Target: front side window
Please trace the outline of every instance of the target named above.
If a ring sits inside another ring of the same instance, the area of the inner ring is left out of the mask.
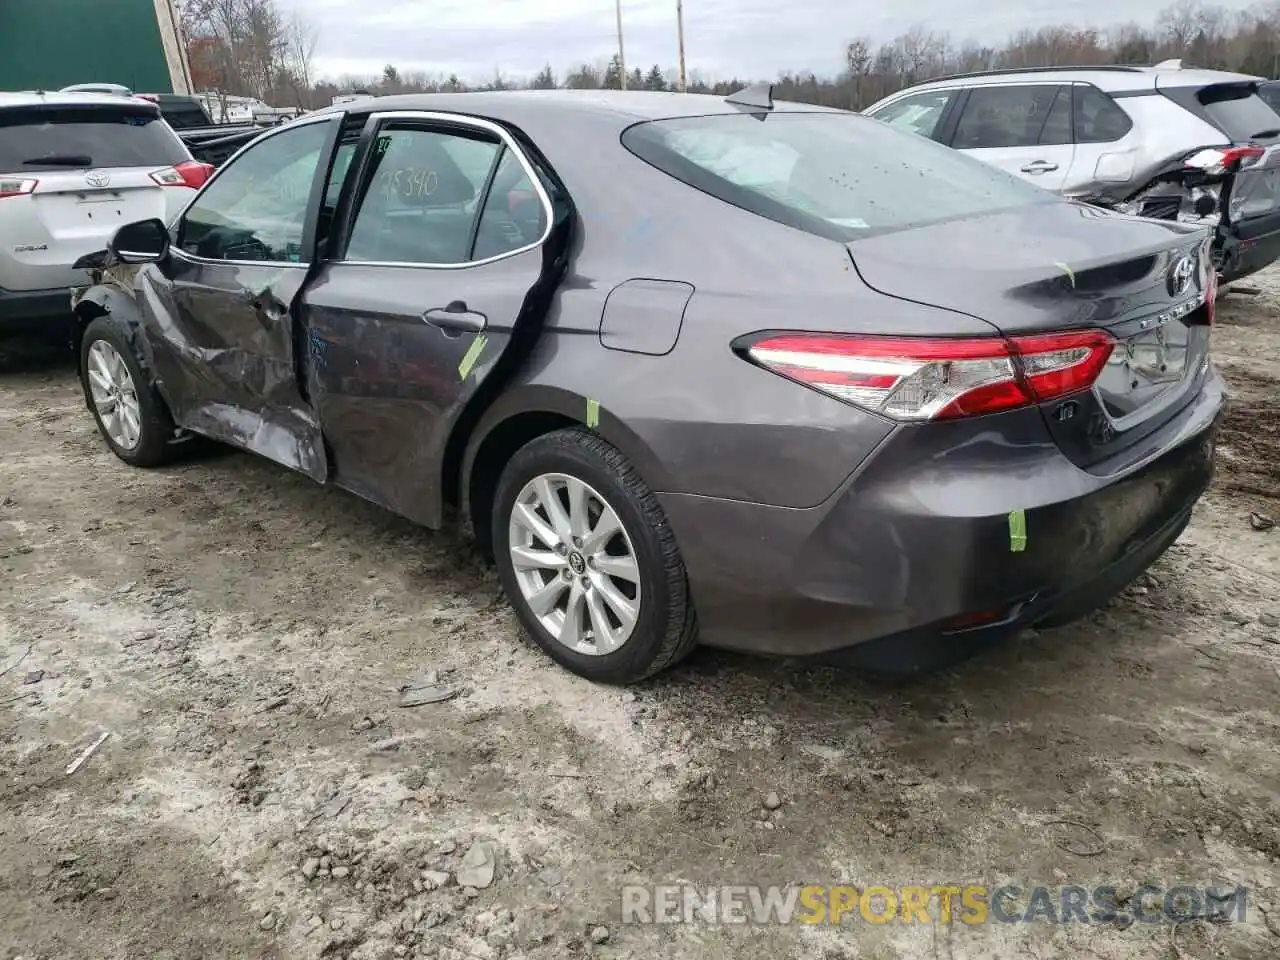
[[[545,229],[545,210],[519,160],[497,137],[483,131],[415,126],[391,126],[380,132],[361,192],[345,257],[347,261],[441,265],[456,265],[498,256],[537,242]]]
[[[330,122],[320,122],[282,131],[249,148],[219,173],[186,211],[179,228],[178,247],[186,253],[212,260],[308,263],[310,257],[302,244],[312,184],[330,133]]]
[[[940,121],[954,95],[951,91],[936,91],[905,97],[890,104],[874,114],[875,119],[880,120],[900,129],[926,137],[933,137]]]
[[[1059,91],[1056,85],[978,87],[971,90],[958,123],[952,146],[958,149],[1029,147],[1039,145],[1042,132],[1048,122]]]
[[[1048,192],[940,144],[865,117],[841,113],[789,112],[764,116],[730,114],[643,122],[626,129],[621,142],[635,155],[690,186],[763,217],[843,242],[875,234],[999,210],[1058,201]]]

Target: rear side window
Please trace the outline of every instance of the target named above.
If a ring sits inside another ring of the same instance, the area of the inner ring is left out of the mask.
[[[1060,89],[1055,85],[978,87],[971,90],[958,124],[953,146],[959,149],[1026,147],[1039,145]]]
[[[73,108],[51,107],[0,109],[0,172],[15,173],[83,168],[162,167],[174,165],[190,159],[187,149],[154,109],[123,108],[113,105],[109,107]]]
[[[348,261],[436,264],[459,264],[468,261],[477,214],[475,202],[503,148],[498,140],[482,134],[409,127],[384,129],[377,138],[345,254]]]
[[[1202,88],[1194,95],[1205,115],[1231,139],[1237,141],[1252,139],[1268,131],[1272,136],[1280,124],[1280,116],[1256,93],[1253,84],[1224,84]]]
[[[939,123],[954,95],[953,91],[936,91],[905,97],[890,104],[873,114],[874,118],[896,127],[921,136],[930,137],[934,136]]]
[[[1077,143],[1103,143],[1116,141],[1127,135],[1132,127],[1132,122],[1127,114],[1109,97],[1094,87],[1077,84],[1074,88],[1075,109],[1074,114],[1075,137]]]
[[[364,184],[345,257],[347,261],[444,265],[456,265],[497,257],[539,242],[546,227],[546,210],[519,158],[498,140],[483,132],[450,128],[384,128],[376,142],[376,154]]]
[[[631,152],[671,176],[699,190],[761,216],[844,243],[864,236],[999,210],[1060,201],[1047,191],[939,144],[861,116],[840,113],[796,112],[758,116],[733,114],[643,122],[626,129],[621,141]]]

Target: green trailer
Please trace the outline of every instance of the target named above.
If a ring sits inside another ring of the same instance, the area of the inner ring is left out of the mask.
[[[178,24],[175,0],[0,0],[0,90],[53,90],[79,83],[110,83],[123,85],[136,92],[190,94],[190,73]]]

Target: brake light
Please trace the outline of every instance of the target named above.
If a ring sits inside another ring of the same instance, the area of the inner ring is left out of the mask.
[[[0,175],[0,199],[31,194],[39,182],[35,179]]]
[[[750,358],[763,367],[842,400],[895,419],[913,421],[949,419],[986,414],[1049,401],[1090,388],[1100,374],[1116,342],[1104,331],[1091,330],[1007,338],[933,339],[799,333],[767,336],[754,342],[745,350]]]
[[[153,172],[150,176],[159,186],[181,186],[193,189],[199,189],[209,178],[216,169],[213,165],[192,160]]]
[[[1245,165],[1245,161],[1256,161],[1265,155],[1266,151],[1261,145],[1243,145],[1228,147],[1206,148],[1188,156],[1183,162],[1186,167],[1198,169],[1212,176],[1218,176],[1235,167]]]

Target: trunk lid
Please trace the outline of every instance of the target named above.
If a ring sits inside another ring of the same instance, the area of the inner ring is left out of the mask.
[[[1095,327],[1108,331],[1118,342],[1105,368],[1089,394],[1047,404],[1043,411],[1047,425],[1064,453],[1086,468],[1127,451],[1141,451],[1141,441],[1174,416],[1193,395],[1208,354],[1208,328],[1203,325],[1205,296],[1211,281],[1207,230],[1176,223],[1125,217],[1082,204],[1051,203],[954,220],[858,240],[847,245],[862,280],[882,294],[963,313],[987,321],[1008,337]],[[924,261],[921,250],[943,251],[941,255]]]

